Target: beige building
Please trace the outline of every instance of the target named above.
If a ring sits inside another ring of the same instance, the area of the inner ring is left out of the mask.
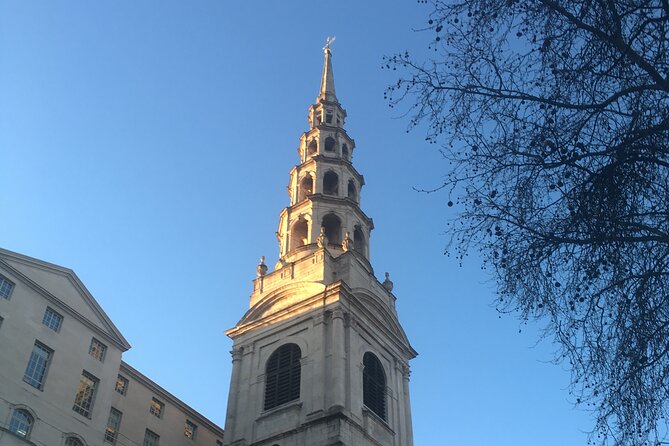
[[[121,355],[131,347],[74,273],[69,269],[0,249],[0,445],[89,446],[117,445],[130,446],[222,446],[223,430],[123,361]]]
[[[281,258],[270,273],[262,258],[258,267],[249,309],[236,326],[225,333],[233,340],[233,366],[225,429],[225,446],[323,446],[327,445],[366,446],[411,446],[413,442],[409,390],[409,361],[416,356],[398,320],[392,286],[387,274],[383,284],[376,279],[370,261],[370,237],[374,222],[360,209],[360,198],[364,180],[351,163],[355,144],[344,129],[346,114],[336,96],[329,43],[326,47],[320,94],[308,114],[309,129],[300,138],[299,149],[300,163],[291,170],[289,183],[290,205],[281,212],[278,231]]]

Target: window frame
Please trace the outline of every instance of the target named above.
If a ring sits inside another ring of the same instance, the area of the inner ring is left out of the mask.
[[[110,409],[110,411],[105,429],[104,441],[115,445],[117,441],[123,414],[121,411],[112,406]],[[116,422],[112,426],[112,421]],[[119,415],[113,418],[113,416]]]
[[[29,385],[43,392],[47,374],[54,352],[51,348],[36,340],[33,346],[23,377],[23,381]],[[46,359],[35,351],[38,349],[46,354]],[[39,378],[35,377],[39,374]]]
[[[263,403],[263,410],[266,411],[300,399],[301,391],[301,367],[302,351],[298,345],[294,343],[287,343],[275,349],[268,359],[265,366],[265,383]]]
[[[69,435],[66,439],[64,445],[65,446],[85,446],[85,444],[82,440],[82,439],[77,436]]]
[[[387,400],[387,378],[385,370],[382,363],[374,353],[366,352],[363,357],[363,405],[381,419],[386,422],[388,413]]]
[[[13,409],[9,424],[8,423],[7,429],[9,432],[18,437],[26,439],[29,439],[35,419],[34,415],[28,410],[24,408],[20,407]],[[17,414],[24,414],[26,423],[22,423],[21,420],[17,420]],[[24,432],[19,431],[20,427],[28,424]]]
[[[149,413],[160,419],[162,419],[164,414],[165,404],[161,401],[154,397],[152,397],[152,400],[149,409]],[[154,402],[159,408],[158,412],[154,408]]]
[[[43,325],[57,333],[60,331],[64,318],[63,316],[52,308],[47,306],[44,313],[42,321]],[[52,325],[53,321],[58,321],[55,327]],[[49,317],[47,320],[47,315]]]
[[[120,394],[124,396],[128,393],[127,392],[129,384],[129,380],[122,375],[118,373],[117,378],[115,385],[115,391]],[[123,384],[122,388],[119,391],[119,382],[122,382]]]
[[[91,419],[97,391],[99,383],[99,379],[85,370],[83,370],[80,379],[79,385],[75,395],[75,399],[72,410],[81,415],[89,419]],[[82,388],[82,384],[85,384],[84,379],[90,380],[93,384],[84,389]],[[84,394],[88,391],[89,395]],[[83,404],[87,401],[86,405]],[[81,401],[77,401],[81,399]]]
[[[159,435],[147,428],[146,430],[145,428],[145,434],[143,442],[143,446],[159,446],[160,439],[160,435]]]
[[[184,430],[184,436],[189,439],[191,440],[195,440],[197,435],[198,426],[194,423],[188,419],[187,418],[185,423]],[[189,427],[190,429],[190,436],[189,433]]]
[[[10,300],[11,295],[13,290],[15,286],[15,283],[11,281],[0,273],[0,299]]]
[[[94,337],[93,337],[90,344],[88,354],[101,362],[104,362],[106,355],[107,349],[107,345],[103,343]]]

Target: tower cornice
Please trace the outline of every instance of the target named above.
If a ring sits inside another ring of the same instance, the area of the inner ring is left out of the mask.
[[[317,155],[300,164],[299,164],[294,167],[295,170],[301,170],[308,169],[314,166],[318,163],[322,163],[339,166],[347,166],[358,181],[362,187],[365,183],[364,176],[358,172],[350,161],[339,158],[336,158],[323,155]]]

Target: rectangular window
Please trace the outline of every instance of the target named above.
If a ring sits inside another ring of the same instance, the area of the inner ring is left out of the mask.
[[[107,347],[97,339],[93,338],[90,345],[89,350],[89,354],[103,363]]]
[[[162,418],[164,407],[164,403],[163,403],[155,398],[152,398],[152,401],[150,407],[150,413],[159,418]]]
[[[197,425],[196,425],[192,422],[190,420],[186,420],[185,428],[184,429],[184,433],[185,437],[191,439],[195,439],[196,437],[197,429]]]
[[[120,393],[122,395],[126,395],[128,386],[128,379],[122,376],[123,375],[118,375],[115,387],[116,392]]]
[[[52,355],[53,351],[42,344],[36,341],[27,365],[23,379],[25,382],[38,389],[43,389],[44,382],[49,362]]]
[[[80,380],[79,386],[75,397],[75,401],[73,407],[74,411],[90,419],[96,391],[99,380],[95,377],[87,372],[83,370]]]
[[[160,436],[155,433],[151,431],[148,429],[146,429],[143,444],[143,446],[159,446],[159,442]]]
[[[223,445],[222,441],[218,440],[216,440],[216,446],[223,446]]]
[[[9,280],[2,276],[0,276],[0,297],[8,300],[14,285]]]
[[[58,313],[50,307],[47,307],[44,314],[42,323],[57,333],[59,331],[63,320],[63,316]]]
[[[110,410],[107,426],[105,430],[105,441],[115,444],[117,439],[118,433],[120,427],[122,412],[112,407]]]

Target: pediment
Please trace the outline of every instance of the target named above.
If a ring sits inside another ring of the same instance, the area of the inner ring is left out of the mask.
[[[292,282],[284,286],[274,290],[251,307],[237,324],[239,326],[269,318],[284,317],[292,316],[312,298],[324,292],[326,288],[321,282],[302,281],[300,282]]]
[[[123,350],[129,349],[130,345],[106,314],[82,282],[72,270],[5,250],[0,249],[0,269],[6,269],[8,274],[17,279],[43,296],[62,311],[73,315],[88,325],[103,333]]]
[[[366,289],[359,288],[352,290],[353,301],[358,303],[367,318],[376,323],[378,329],[386,330],[410,352],[415,356],[416,353],[411,346],[407,336],[400,324],[395,312],[390,309],[377,297],[372,294]]]

